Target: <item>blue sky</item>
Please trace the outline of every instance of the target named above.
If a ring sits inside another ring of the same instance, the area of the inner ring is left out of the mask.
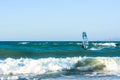
[[[33,40],[42,41],[57,41],[77,41],[82,40],[81,33],[84,31],[86,31],[88,35],[88,39],[91,40],[110,40],[108,39],[115,40],[120,40],[120,0],[1,0],[0,3],[0,39],[1,41],[6,40],[30,40],[35,41]]]

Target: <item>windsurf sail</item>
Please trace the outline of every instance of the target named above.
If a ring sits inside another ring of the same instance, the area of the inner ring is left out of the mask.
[[[82,45],[83,48],[86,49],[87,49],[89,44],[88,45],[88,40],[86,32],[83,32],[82,35],[83,40]]]

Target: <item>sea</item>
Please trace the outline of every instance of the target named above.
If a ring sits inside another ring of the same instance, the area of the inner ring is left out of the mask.
[[[87,50],[85,50],[80,46],[82,46],[82,42],[80,41],[0,41],[0,80],[120,80],[120,41],[89,41],[89,45]]]

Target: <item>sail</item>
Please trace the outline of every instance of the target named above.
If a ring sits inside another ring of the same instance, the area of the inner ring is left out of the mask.
[[[88,40],[86,32],[83,32],[82,35],[83,41],[83,45],[84,49],[87,49],[88,47]]]

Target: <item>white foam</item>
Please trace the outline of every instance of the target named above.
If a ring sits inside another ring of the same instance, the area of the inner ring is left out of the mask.
[[[16,59],[8,58],[5,60],[0,60],[0,66],[1,64],[0,69],[0,74],[31,74],[29,73],[42,74],[48,72],[56,71],[60,71],[64,69],[71,69],[77,61],[79,58],[68,58],[62,59],[64,58],[60,59],[58,58],[54,58],[38,59],[37,60],[31,59],[26,59],[28,58],[24,59],[23,58],[19,59]]]
[[[27,44],[30,42],[21,42],[18,44],[24,44],[22,45]]]
[[[92,66],[91,64],[87,64],[84,66],[79,66],[80,70],[90,70],[88,69],[93,68],[93,70],[95,66],[101,64],[105,65],[104,69],[102,70],[105,71],[119,73],[120,71],[119,66],[120,68],[120,59],[119,57],[115,58],[117,57],[112,58],[100,57],[95,58],[89,57],[75,57],[69,58],[70,57],[66,58],[52,58],[36,59],[37,60],[33,59],[24,58],[16,59],[8,58],[4,60],[0,60],[0,74],[7,75],[12,74],[10,75],[25,74],[43,74],[49,72],[53,72],[60,71],[68,69],[72,69],[75,68],[76,63],[79,61],[83,62],[81,63],[86,63],[86,60],[90,59],[89,58],[94,59],[96,59],[94,60],[99,62],[95,62]]]
[[[120,71],[119,66],[120,68],[120,58],[97,58],[97,60],[99,60],[102,64],[106,65],[105,66],[104,70],[106,71],[110,71],[117,72],[119,69]]]
[[[93,47],[88,50],[93,50],[94,51],[104,49],[102,48],[95,48]]]
[[[91,46],[93,47],[88,50],[93,50],[93,51],[97,50],[101,50],[105,48],[112,48],[116,47],[116,43],[92,43],[93,46]]]
[[[19,80],[19,77],[17,76],[2,76],[1,78],[0,76],[0,80]]]
[[[116,43],[99,43],[95,45],[99,46],[103,46],[106,47],[104,46],[109,47],[116,47]]]
[[[75,43],[78,45],[82,45],[82,43]]]

